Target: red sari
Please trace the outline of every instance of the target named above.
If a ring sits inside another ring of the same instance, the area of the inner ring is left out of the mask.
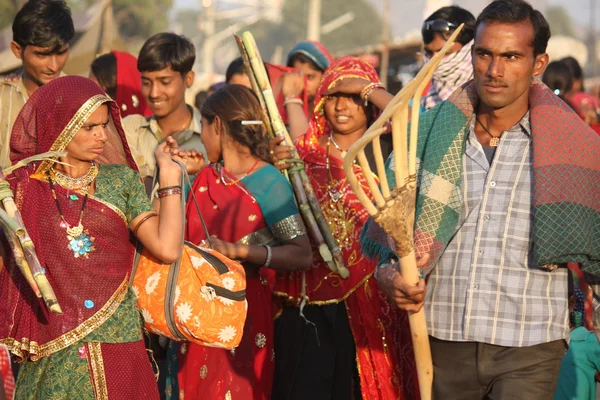
[[[20,386],[31,388],[29,396],[45,396],[36,391],[36,385],[60,399],[68,396],[84,399],[93,391],[96,397],[107,396],[111,399],[158,398],[156,382],[143,342],[139,313],[135,309],[135,298],[128,295],[128,280],[131,272],[135,249],[131,242],[127,216],[111,204],[89,196],[81,223],[94,239],[94,249],[88,256],[75,258],[64,229],[46,175],[53,161],[43,161],[20,169],[8,177],[25,225],[34,243],[40,263],[44,268],[63,311],[62,315],[52,314],[31,290],[9,254],[5,253],[5,267],[0,270],[0,339],[19,360],[29,363],[20,370],[40,370],[55,360],[68,359],[68,350],[79,351],[79,358],[87,360],[92,379],[88,384],[89,374],[73,367],[79,360],[70,359],[70,365],[49,366],[55,370],[63,367],[61,377],[68,377],[70,381],[57,382],[40,374],[39,382],[19,382]],[[83,77],[62,77],[52,81],[35,92],[21,111],[14,125],[11,141],[11,158],[13,162],[51,150],[63,152],[76,133],[94,111],[104,104],[109,106],[111,125],[107,129],[106,154],[98,163],[125,164],[124,171],[138,170],[130,154],[120,122],[118,107],[95,83]],[[82,198],[68,198],[75,193],[56,185],[55,191],[66,221],[77,221],[81,211]],[[114,316],[129,317],[114,325]],[[100,331],[94,340],[85,340]],[[139,190],[144,190],[138,175]],[[72,394],[81,389],[78,395]]]
[[[313,248],[314,259],[313,268],[305,273],[307,305],[323,305],[344,302],[355,344],[362,396],[364,400],[381,399],[418,399],[418,387],[412,345],[406,312],[398,310],[380,289],[373,275],[376,267],[376,261],[366,258],[360,248],[360,232],[369,215],[356,197],[346,180],[342,160],[329,156],[330,171],[327,170],[327,151],[317,142],[320,136],[329,135],[330,131],[324,115],[322,94],[340,80],[350,77],[357,77],[378,82],[377,74],[369,65],[355,58],[345,57],[334,62],[326,72],[317,93],[315,111],[307,133],[298,139],[296,146],[305,165],[306,171],[324,214],[341,249],[346,265],[350,271],[350,278],[344,279],[332,272],[320,258],[318,250]],[[275,290],[277,294],[297,306],[302,299],[303,272],[278,273]],[[365,192],[370,193],[360,169],[357,165],[355,170]],[[336,193],[342,195],[335,202]]]
[[[248,304],[248,313],[241,344],[235,349],[230,351],[191,344],[181,344],[179,354],[179,389],[182,397],[197,399],[210,397],[216,399],[270,400],[274,370],[273,311],[272,291],[269,282],[274,282],[274,271],[261,268],[258,275],[255,269],[247,269],[247,283],[246,296]],[[224,185],[220,175],[220,165],[205,168],[197,177],[192,189],[197,199],[210,235],[231,243],[239,242],[251,245],[271,244],[285,239],[272,234],[272,228],[267,224],[266,215],[267,204],[260,204],[262,197],[255,196],[256,186],[265,185],[272,191],[277,191],[269,182],[274,182],[279,187],[284,186],[297,217],[297,210],[293,204],[291,189],[285,179],[273,166],[267,165],[236,184],[228,186]],[[187,209],[186,239],[197,244],[206,238],[195,204],[190,196]],[[225,178],[226,183],[234,179]]]

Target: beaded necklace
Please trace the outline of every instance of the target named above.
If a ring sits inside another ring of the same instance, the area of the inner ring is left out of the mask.
[[[72,251],[75,258],[83,257],[84,258],[89,258],[89,253],[95,250],[94,245],[95,238],[90,236],[88,231],[83,226],[82,221],[89,194],[90,187],[93,182],[93,180],[89,182],[87,186],[82,189],[85,194],[83,199],[78,224],[75,226],[71,226],[66,220],[59,201],[56,194],[53,181],[50,172],[47,174],[49,184],[53,198],[57,207],[59,214],[62,220],[60,227],[65,228],[69,244],[67,248]],[[76,198],[71,197],[71,200],[75,200]]]

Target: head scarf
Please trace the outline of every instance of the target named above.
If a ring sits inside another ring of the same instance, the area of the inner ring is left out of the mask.
[[[449,98],[454,91],[473,78],[473,70],[471,58],[471,50],[474,42],[472,41],[463,46],[459,51],[445,56],[431,78],[431,86],[427,95],[424,100],[426,109],[431,109],[436,105]]]
[[[102,164],[125,164],[137,171],[137,167],[132,157],[121,123],[121,116],[116,102],[110,99],[96,83],[86,78],[75,76],[67,76],[58,78],[36,90],[22,109],[14,123],[11,138],[11,159],[13,163],[34,155],[50,151],[64,151],[77,132],[91,115],[103,104],[107,105],[111,117],[104,151],[97,161]],[[46,173],[52,162],[41,162],[36,169],[36,173]]]
[[[292,57],[296,54],[300,53],[304,55],[310,59],[323,71],[327,69],[333,61],[333,58],[331,54],[321,43],[314,41],[303,41],[296,44],[288,54],[287,61],[288,67]]]
[[[325,118],[324,105],[325,98],[324,93],[335,86],[339,81],[349,78],[360,78],[375,83],[379,83],[379,76],[373,67],[369,64],[355,57],[347,56],[334,61],[325,72],[316,93],[314,103],[315,105],[309,126],[309,136],[315,135],[318,137],[329,134],[331,129]],[[381,111],[377,109],[374,106],[374,121]]]
[[[137,59],[132,55],[128,53],[117,51],[112,51],[116,60],[116,103],[120,106],[122,117],[134,114],[139,114],[147,117],[153,115],[141,91],[141,75],[137,68]]]

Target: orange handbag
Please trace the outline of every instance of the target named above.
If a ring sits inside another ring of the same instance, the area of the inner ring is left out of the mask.
[[[150,332],[179,341],[188,341],[205,346],[231,349],[238,346],[241,340],[247,312],[245,271],[241,264],[228,258],[212,249],[198,247],[188,242],[184,242],[181,256],[178,261],[172,264],[164,264],[139,246],[135,258],[131,286],[138,299],[138,306],[144,318],[146,329]],[[185,204],[182,208],[185,226]],[[209,236],[201,216],[202,225]]]

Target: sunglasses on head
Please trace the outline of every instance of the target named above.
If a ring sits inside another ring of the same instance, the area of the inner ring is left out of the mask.
[[[434,33],[442,33],[447,40],[447,35],[450,31],[454,30],[458,27],[455,23],[440,19],[435,19],[437,20],[425,21],[422,27],[422,36],[426,44],[430,42],[434,39]]]

